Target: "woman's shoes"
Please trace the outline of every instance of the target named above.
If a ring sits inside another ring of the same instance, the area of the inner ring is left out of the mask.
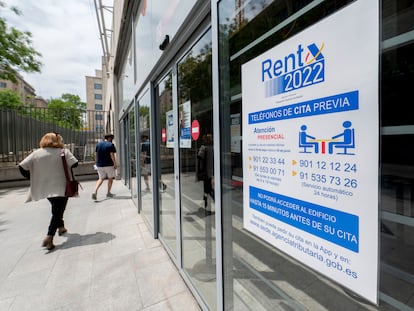
[[[53,236],[49,235],[47,235],[44,239],[42,243],[42,247],[48,248],[47,249],[47,250],[51,250],[55,248],[55,246],[53,243]],[[58,234],[59,236],[64,235],[67,231],[68,230],[64,227],[60,227],[59,229],[58,227]]]
[[[46,250],[51,250],[55,248],[55,245],[53,243],[53,236],[49,236],[49,235],[43,240],[42,244],[42,247],[46,247],[48,249]]]
[[[58,228],[58,235],[60,236],[64,235],[67,231],[68,230],[64,227],[60,227],[62,228]]]

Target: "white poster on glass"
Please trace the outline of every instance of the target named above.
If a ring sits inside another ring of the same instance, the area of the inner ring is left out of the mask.
[[[166,112],[166,147],[169,148],[173,148],[174,146],[174,127],[173,114],[173,110],[171,110]]]
[[[379,139],[378,135],[379,19],[378,3],[370,1],[357,1],[252,60],[242,66],[242,100],[244,216],[243,220],[245,228],[303,263],[374,303],[378,303],[378,149]]]
[[[178,106],[180,107],[179,108],[179,126],[180,144],[180,148],[191,148],[191,103],[192,102],[188,101]]]
[[[230,119],[231,125],[230,125],[231,145],[231,152],[234,153],[240,153],[241,151],[241,134],[240,117],[240,113],[236,113],[238,114],[234,114],[230,115]]]

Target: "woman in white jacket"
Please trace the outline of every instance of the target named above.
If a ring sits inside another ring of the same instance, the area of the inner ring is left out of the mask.
[[[78,161],[70,151],[64,148],[63,139],[61,135],[57,133],[46,133],[39,142],[40,149],[34,151],[19,164],[19,169],[23,176],[30,179],[30,187],[28,197],[25,202],[36,201],[47,198],[51,204],[51,211],[52,215],[50,221],[47,234],[43,241],[42,246],[51,251],[55,246],[53,243],[53,238],[57,230],[59,235],[66,234],[67,230],[64,225],[63,216],[67,203],[68,199],[65,194],[66,179],[62,162],[61,151],[64,150],[67,164],[69,170],[77,166]]]

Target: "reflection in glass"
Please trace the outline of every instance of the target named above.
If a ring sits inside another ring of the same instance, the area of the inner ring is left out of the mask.
[[[176,34],[178,28],[182,23],[197,0],[173,0],[167,1],[151,0],[147,0],[143,3],[141,12],[137,17],[135,28],[136,56],[136,67],[137,79],[136,83],[139,85],[144,81],[156,62],[162,54],[162,50],[160,50],[159,46],[168,34],[170,42]]]
[[[130,170],[130,181],[131,195],[134,202],[137,207],[138,204],[137,181],[136,162],[137,158],[136,157],[136,152],[135,117],[135,109],[136,108],[132,107],[128,115],[129,129],[129,148]]]
[[[160,139],[159,143],[159,156],[158,161],[160,169],[159,184],[160,195],[159,200],[160,234],[172,253],[177,257],[176,225],[175,192],[174,165],[174,132],[173,113],[172,90],[172,75],[170,72],[158,85],[156,89],[158,97],[157,103],[159,112],[158,117],[158,121],[159,127],[158,131]]]
[[[414,159],[407,146],[411,146],[414,142],[414,121],[411,115],[407,113],[408,102],[404,99],[412,96],[412,86],[414,82],[414,62],[412,57],[414,50],[413,38],[412,33],[414,26],[412,22],[414,14],[414,5],[412,1],[405,2],[383,1],[382,24],[384,49],[382,53],[381,102],[382,127],[381,146],[381,222],[380,226],[381,232],[381,261],[380,290],[384,297],[389,300],[394,299],[396,303],[400,303],[404,306],[414,308],[414,239]]]
[[[223,253],[224,296],[225,310],[375,310],[374,306],[364,303],[330,280],[323,277],[259,238],[243,229],[243,188],[242,155],[239,147],[241,138],[240,120],[243,116],[241,109],[242,94],[241,85],[241,66],[245,63],[341,8],[352,1],[326,1],[313,8],[308,7],[317,1],[263,1],[261,6],[257,1],[244,1],[222,0],[219,4],[219,23],[220,97],[221,147],[221,185],[222,189]],[[291,14],[302,12],[293,19]],[[266,34],[266,39],[259,41]]]
[[[139,149],[140,155],[140,174],[141,186],[140,184],[141,194],[140,198],[141,202],[141,211],[146,221],[147,221],[153,229],[154,227],[153,193],[152,184],[152,175],[151,140],[152,137],[150,129],[151,116],[150,97],[150,92],[148,91],[138,100],[139,114],[139,125],[140,145]]]
[[[182,250],[183,266],[185,271],[212,311],[216,309],[216,291],[215,242],[214,193],[211,182],[214,163],[212,146],[213,138],[213,122],[211,76],[211,34],[209,30],[179,62],[177,75],[178,83],[178,106],[180,161],[180,192],[182,231]],[[210,185],[208,192],[204,185],[209,179]],[[208,162],[208,170],[205,177],[201,176],[201,172],[207,169]],[[196,127],[198,131],[193,131]]]
[[[135,92],[134,79],[133,52],[132,45],[133,44],[129,43],[127,54],[123,64],[121,73],[119,77],[118,84],[120,107],[128,105],[133,99]]]

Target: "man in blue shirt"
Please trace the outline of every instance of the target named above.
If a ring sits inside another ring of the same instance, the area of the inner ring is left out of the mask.
[[[112,185],[116,175],[116,159],[115,157],[116,149],[112,141],[115,135],[111,134],[106,134],[103,141],[99,142],[96,146],[95,153],[95,164],[97,168],[99,178],[96,184],[95,190],[92,195],[92,199],[95,200],[97,199],[97,193],[104,180],[104,179],[108,179],[107,195],[105,196],[112,199],[113,195],[111,192]]]

